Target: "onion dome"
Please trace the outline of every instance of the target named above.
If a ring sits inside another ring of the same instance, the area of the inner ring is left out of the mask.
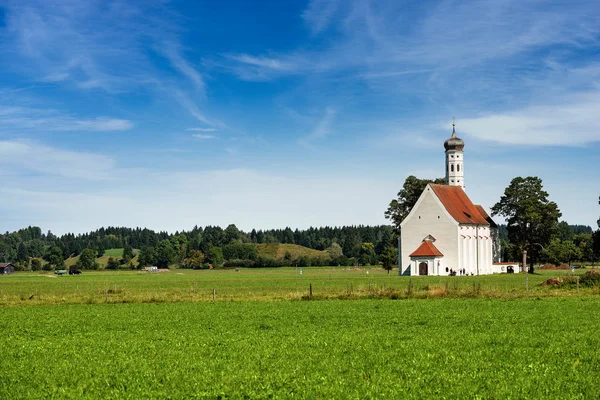
[[[446,151],[451,150],[455,150],[462,151],[464,147],[464,141],[456,136],[455,128],[455,124],[453,122],[452,127],[453,125],[453,131],[451,137],[444,142],[444,146]]]

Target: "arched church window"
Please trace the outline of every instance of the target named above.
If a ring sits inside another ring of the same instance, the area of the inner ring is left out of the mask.
[[[460,172],[460,164],[458,164],[457,167],[457,172]]]
[[[451,167],[451,172],[454,172],[454,164],[451,164],[450,169]]]

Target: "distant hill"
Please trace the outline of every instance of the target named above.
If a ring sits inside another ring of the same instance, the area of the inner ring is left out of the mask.
[[[97,263],[101,265],[102,268],[106,266],[110,257],[112,257],[117,260],[121,259],[123,252],[123,248],[116,248],[112,249],[107,249],[102,257],[96,258]],[[65,260],[65,268],[75,265],[79,258],[79,255],[74,257],[70,257]],[[134,265],[138,265],[138,256],[139,250],[134,249],[135,256],[132,261]]]
[[[293,258],[297,258],[302,256],[315,257],[321,257],[323,258],[328,257],[328,253],[325,251],[311,249],[300,245],[290,244],[269,243],[267,244],[257,244],[259,256],[279,259],[283,259],[286,253],[289,252]]]

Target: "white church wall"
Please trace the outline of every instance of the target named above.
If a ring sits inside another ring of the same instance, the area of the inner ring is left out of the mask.
[[[419,247],[423,240],[427,235],[431,235],[436,238],[434,244],[444,256],[440,261],[440,272],[445,275],[445,268],[450,265],[455,270],[458,263],[458,239],[456,233],[457,227],[457,223],[447,212],[430,187],[427,187],[413,208],[413,209],[401,225],[401,256],[402,260],[401,267],[401,274],[418,275],[418,270],[411,266],[411,260],[409,255]]]
[[[465,269],[466,275],[480,275],[492,273],[492,240],[489,235],[490,231],[489,226],[462,225],[458,228],[459,244],[460,251],[459,258],[459,265],[458,269]]]

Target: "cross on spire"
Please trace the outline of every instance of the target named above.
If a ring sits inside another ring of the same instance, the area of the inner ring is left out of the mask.
[[[453,128],[452,137],[455,137],[456,136],[455,127],[455,118],[453,115],[453,120],[452,124]]]

